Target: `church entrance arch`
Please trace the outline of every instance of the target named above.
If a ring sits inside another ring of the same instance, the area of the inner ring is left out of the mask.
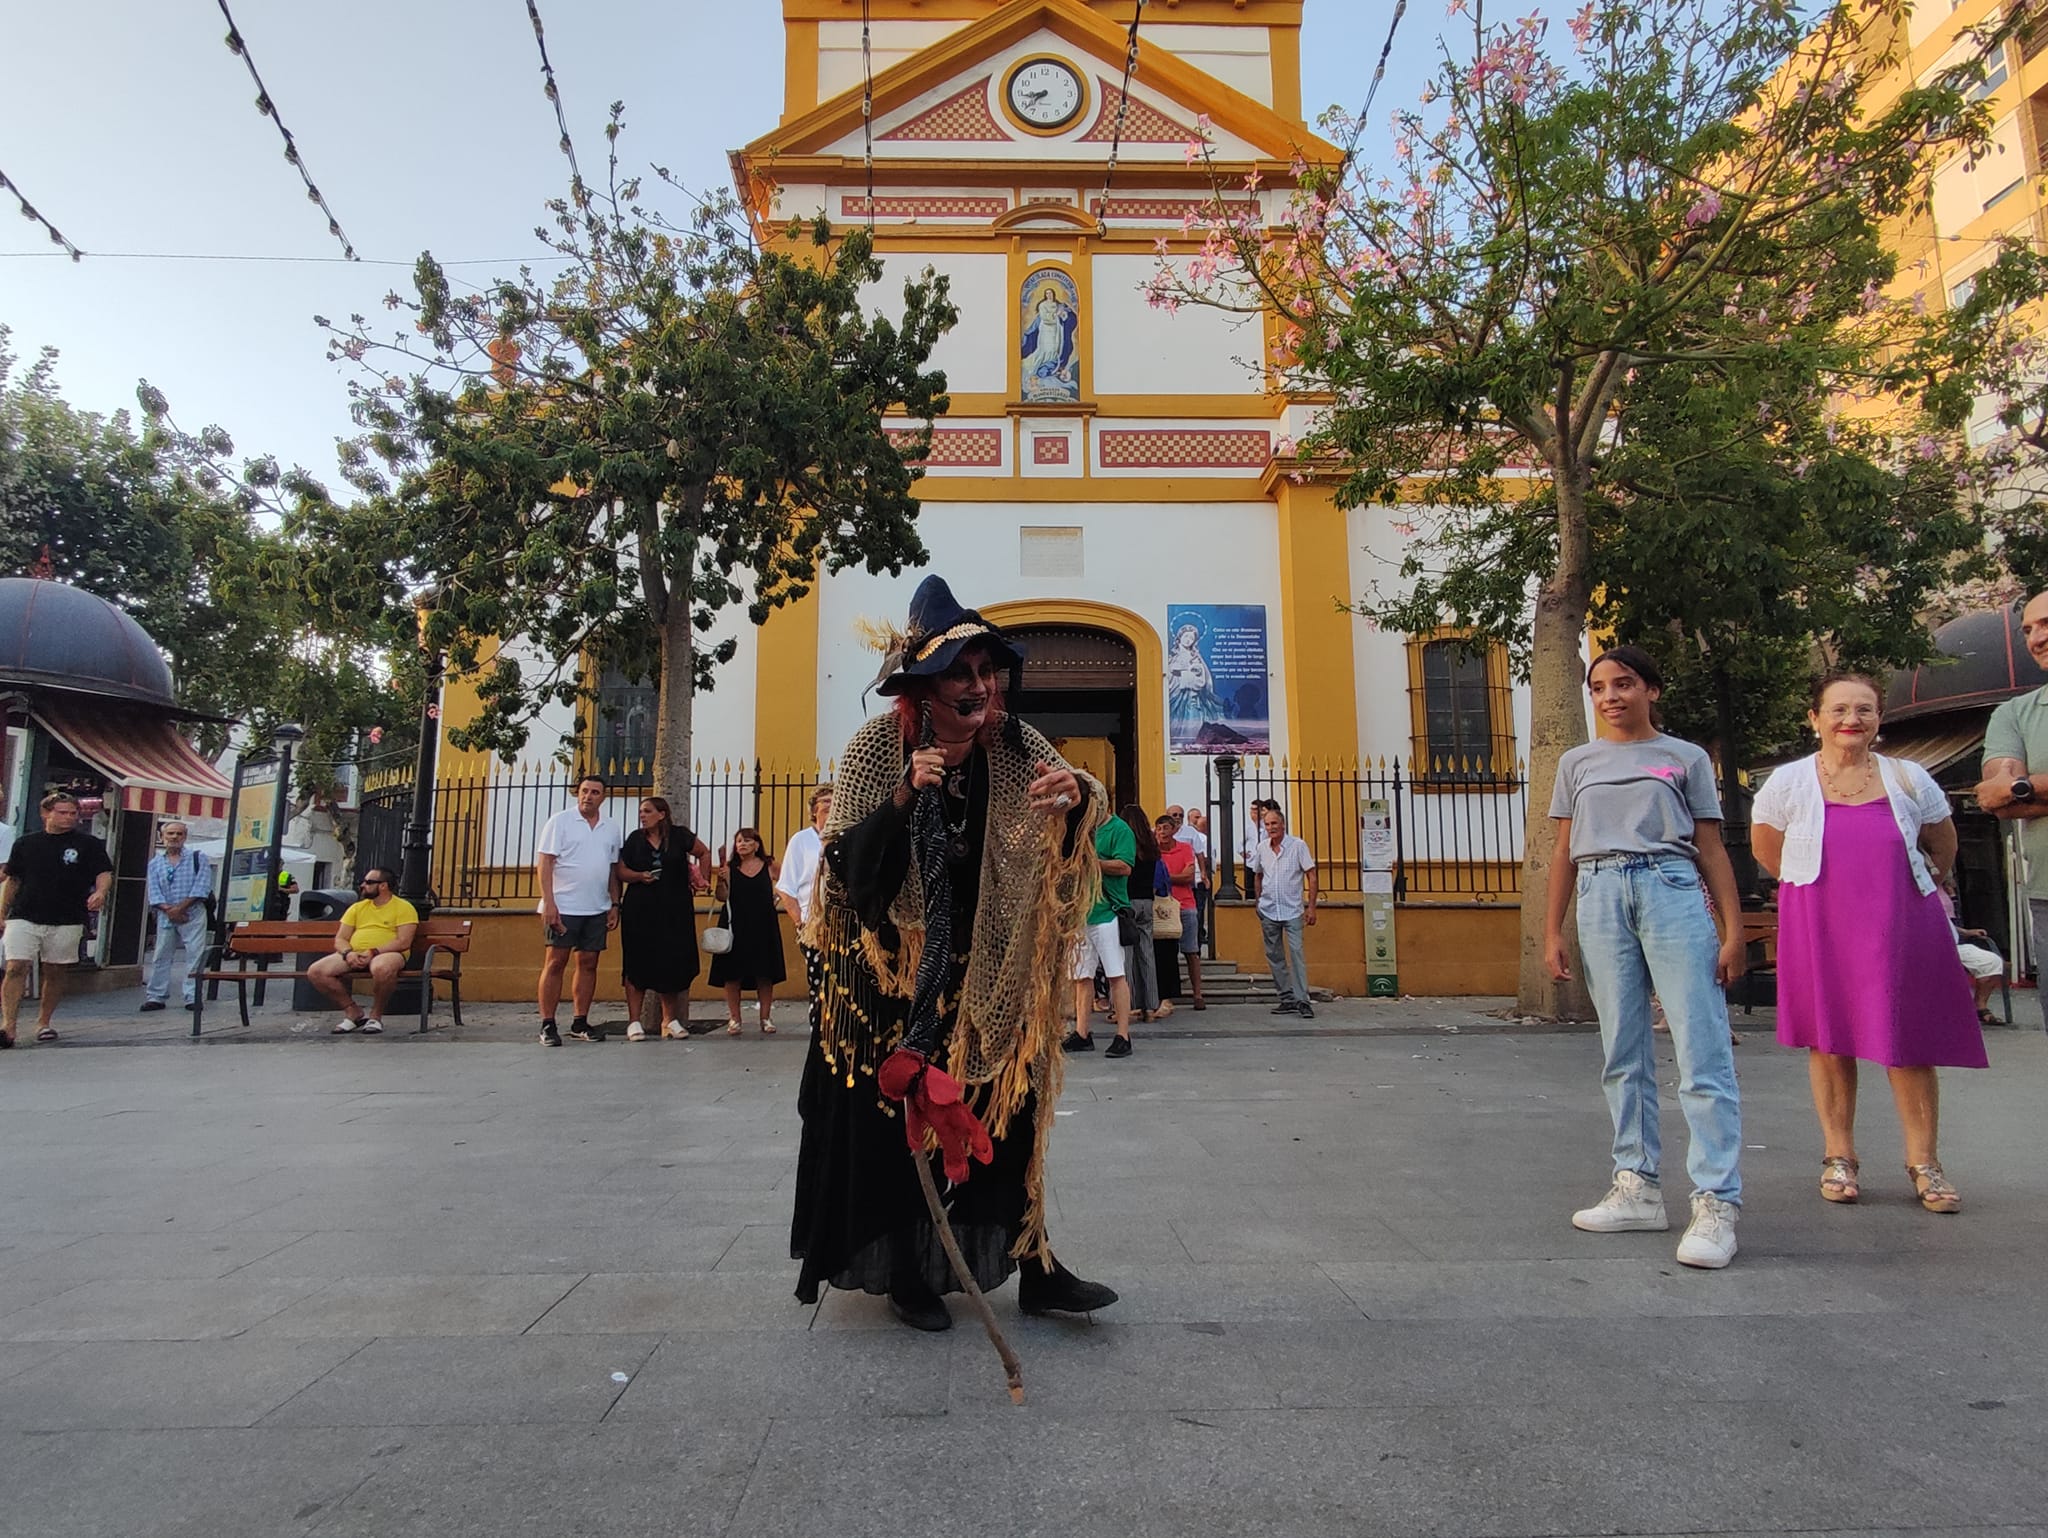
[[[1132,612],[1107,605],[1070,600],[1021,602],[983,606],[984,616],[1025,643],[1026,657],[1021,691],[1011,700],[1012,709],[1054,741],[1075,765],[1095,774],[1108,788],[1116,807],[1136,800],[1155,816],[1164,797],[1163,655],[1158,633]]]

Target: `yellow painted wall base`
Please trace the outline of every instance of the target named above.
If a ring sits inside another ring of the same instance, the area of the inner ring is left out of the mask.
[[[528,909],[437,909],[436,917],[463,917],[473,923],[471,948],[463,962],[464,1001],[489,1002],[533,1001],[543,952],[539,915]],[[785,918],[781,923],[787,981],[777,987],[777,998],[792,1001],[782,1015],[789,1020],[801,1020],[805,987],[804,961],[796,944],[793,927]],[[618,941],[614,933],[600,959],[597,997],[601,1006],[619,1006],[623,997]],[[702,956],[703,966],[689,996],[703,1000],[722,998],[722,991],[708,985],[709,956]],[[717,921],[714,912],[699,912],[699,931]],[[745,1017],[751,1022],[753,1015],[751,1004]]]
[[[1495,904],[1452,905],[1408,905],[1395,910],[1400,992],[1406,996],[1512,995],[1516,990],[1519,908]],[[465,999],[478,1002],[515,1002],[533,999],[541,956],[540,925],[535,913],[510,909],[446,909],[441,915],[472,920],[472,946],[462,965]],[[1366,993],[1364,915],[1355,898],[1320,902],[1318,924],[1306,931],[1310,985],[1350,998]],[[1255,904],[1225,903],[1215,908],[1219,957],[1236,962],[1241,971],[1263,976],[1266,964]],[[782,922],[787,981],[777,989],[778,998],[791,1001],[785,1017],[800,1018],[805,972],[791,924]],[[616,1007],[622,997],[616,937],[600,958],[598,992],[599,1004]],[[691,992],[692,999],[711,1000],[722,996],[706,983],[709,957]],[[700,930],[714,921],[713,913],[699,913]]]
[[[1517,984],[1519,907],[1499,904],[1443,905],[1397,907],[1396,938],[1400,991],[1403,996],[1442,997],[1514,994]],[[1366,995],[1364,910],[1356,899],[1332,898],[1318,903],[1318,923],[1305,931],[1310,986],[1348,997]],[[1242,972],[1263,976],[1268,969],[1254,903],[1218,903],[1215,916],[1218,958],[1234,961]]]

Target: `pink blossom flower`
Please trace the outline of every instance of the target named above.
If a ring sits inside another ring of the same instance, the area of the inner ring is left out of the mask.
[[[373,746],[381,743],[385,730],[380,726],[373,726],[368,733],[368,740]]]
[[[1264,182],[1260,171],[1255,166],[1245,177],[1244,188],[1247,192],[1256,192]]]
[[[1687,227],[1698,227],[1710,223],[1721,212],[1721,200],[1718,194],[1710,190],[1699,198],[1687,211],[1684,217],[1684,222]]]
[[[1576,43],[1582,47],[1588,42],[1594,29],[1594,20],[1597,0],[1588,0],[1587,4],[1571,18],[1568,24]]]
[[[1922,434],[1916,442],[1916,454],[1922,461],[1930,461],[1939,457],[1940,451],[1939,444],[1933,436]]]
[[[1155,240],[1155,250],[1157,254],[1163,257],[1169,254],[1169,242],[1167,237],[1161,236]]]
[[[1191,167],[1202,154],[1204,147],[1201,141],[1197,139],[1190,139],[1183,144],[1184,163]]]
[[[438,720],[441,712],[439,704],[430,704],[427,708],[426,713],[429,719],[433,719]]]
[[[1213,129],[1214,124],[1210,116],[1206,113],[1200,113],[1197,117],[1197,127],[1205,134]]]

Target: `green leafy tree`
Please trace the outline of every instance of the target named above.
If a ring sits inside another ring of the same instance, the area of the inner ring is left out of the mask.
[[[267,458],[236,464],[233,440],[217,426],[188,434],[178,428],[161,393],[142,385],[139,416],[85,412],[62,398],[52,349],[21,370],[0,327],[0,571],[43,573],[105,597],[134,617],[166,653],[182,704],[244,722],[260,742],[279,721],[296,720],[307,728],[304,785],[318,785],[331,765],[349,755],[359,730],[391,721],[393,752],[411,742],[422,680],[403,646],[391,664],[393,636],[356,625],[345,631],[314,628],[297,596],[298,553],[277,527],[283,503],[325,498],[326,492],[301,471],[282,472]],[[226,741],[226,724],[202,724],[201,747],[215,753]]]
[[[1558,757],[1585,737],[1580,650],[1595,592],[1597,512],[1640,496],[1615,478],[1614,428],[1669,370],[1757,375],[1755,399],[1776,405],[1775,372],[1907,397],[1922,386],[1888,369],[1893,348],[1924,319],[1883,299],[1876,226],[1917,204],[1929,151],[1980,142],[1987,120],[1967,98],[1972,65],[1881,99],[1874,90],[1906,44],[1900,0],[1834,5],[1815,18],[1779,0],[1731,6],[1716,0],[1592,0],[1569,19],[1569,45],[1553,43],[1541,15],[1489,23],[1482,4],[1450,3],[1471,16],[1470,55],[1445,58],[1417,108],[1398,112],[1392,165],[1301,166],[1302,187],[1277,233],[1256,214],[1218,213],[1196,258],[1161,263],[1153,301],[1278,309],[1285,324],[1272,365],[1278,383],[1330,399],[1303,451],[1347,472],[1341,502],[1413,502],[1415,529],[1399,592],[1366,595],[1359,607],[1383,625],[1414,630],[1455,622],[1508,642],[1531,676],[1530,793],[1523,892],[1520,1008],[1535,1015],[1584,1014],[1584,996],[1552,983],[1542,958],[1551,840],[1546,814]]]
[[[956,319],[944,279],[927,272],[904,284],[899,319],[864,312],[865,290],[883,275],[865,231],[793,226],[764,248],[729,198],[694,199],[680,223],[640,204],[640,183],[617,179],[615,104],[611,188],[593,196],[578,181],[539,234],[565,262],[546,282],[529,271],[459,294],[429,255],[417,264],[414,297],[386,302],[410,315],[410,330],[379,341],[360,316],[335,331],[334,352],[367,365],[350,474],[374,499],[360,510],[310,506],[295,530],[328,552],[317,586],[337,599],[378,592],[389,604],[430,583],[436,595],[429,632],[456,674],[476,677],[484,712],[458,734],[461,745],[513,753],[544,703],[587,703],[589,677],[602,665],[660,684],[653,782],[667,797],[688,797],[692,697],[735,646],[699,644],[723,607],[743,603],[754,622],[807,591],[821,570],[897,571],[926,557],[914,527],[913,463],[929,450],[929,419],[946,410],[944,375],[925,368],[934,345]],[[882,419],[897,413],[926,426],[892,438]]]

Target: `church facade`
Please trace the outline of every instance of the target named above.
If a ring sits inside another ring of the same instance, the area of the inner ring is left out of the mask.
[[[1330,484],[1291,476],[1277,447],[1306,430],[1313,406],[1274,392],[1262,364],[1274,339],[1267,317],[1148,305],[1144,289],[1163,253],[1194,254],[1196,213],[1216,195],[1278,219],[1299,165],[1338,156],[1306,123],[1299,79],[1303,0],[1157,0],[1143,11],[1136,68],[1124,90],[1130,0],[867,0],[866,51],[860,0],[786,0],[783,118],[731,156],[738,190],[768,240],[792,217],[871,226],[886,269],[877,308],[927,265],[946,275],[961,319],[935,353],[952,393],[919,482],[921,537],[962,600],[1025,636],[1031,656],[1020,706],[1128,801],[1198,803],[1205,759],[1227,753],[1333,765],[1378,757],[1511,767],[1524,734],[1524,708],[1500,657],[1473,656],[1440,638],[1382,634],[1339,605],[1398,578],[1400,510],[1337,508]],[[843,573],[741,637],[741,657],[697,707],[697,743],[778,761],[829,760],[873,706],[860,698],[876,661],[855,635],[861,617],[900,618],[920,572],[893,578]]]

